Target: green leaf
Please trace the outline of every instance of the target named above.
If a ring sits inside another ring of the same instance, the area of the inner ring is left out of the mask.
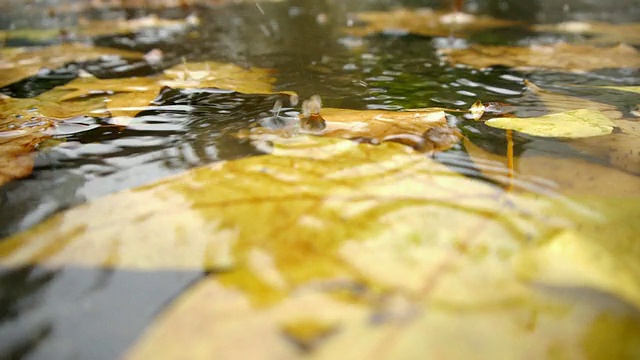
[[[527,118],[496,118],[487,120],[485,124],[492,127],[503,129],[514,130],[531,135],[545,137],[581,138],[605,135],[612,132],[615,125],[609,118],[597,110],[580,109],[561,113],[551,114],[539,117]]]

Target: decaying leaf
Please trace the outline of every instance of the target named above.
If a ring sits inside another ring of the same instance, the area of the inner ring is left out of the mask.
[[[395,144],[370,145],[335,139],[302,136],[276,143],[273,154],[211,165],[144,187],[109,196],[62,213],[28,231],[0,242],[0,264],[9,267],[39,264],[46,266],[76,265],[146,269],[217,269],[172,306],[129,354],[130,358],[180,357],[187,345],[191,358],[232,358],[243,357],[292,358],[306,354],[333,359],[337,353],[351,359],[418,357],[423,354],[449,358],[468,355],[508,358],[558,352],[570,355],[597,354],[598,348],[585,345],[614,333],[612,345],[624,355],[638,350],[638,311],[611,298],[604,302],[593,299],[593,288],[615,295],[640,308],[640,283],[627,280],[640,278],[638,267],[628,261],[640,258],[636,250],[626,253],[610,282],[587,282],[575,279],[586,293],[572,294],[572,282],[555,288],[542,288],[527,280],[540,278],[518,255],[568,232],[585,242],[601,240],[609,218],[616,220],[615,244],[635,244],[638,227],[637,194],[621,199],[623,212],[603,215],[598,201],[590,202],[588,209],[565,199],[504,192],[500,187],[462,176],[411,149]],[[572,257],[555,256],[554,261],[572,263]],[[593,267],[594,278],[607,269]],[[620,254],[607,252],[600,255],[613,259]]]
[[[555,24],[538,24],[533,26],[534,31],[577,34],[590,36],[588,42],[602,44],[609,44],[626,43],[632,45],[640,45],[640,24],[636,23],[620,24],[616,24],[601,22],[589,22],[574,21]]]
[[[37,74],[42,68],[53,69],[60,67],[69,62],[81,62],[99,58],[105,56],[115,56],[138,59],[142,57],[142,54],[136,52],[91,46],[84,44],[63,44],[45,47],[31,48],[9,48],[1,50],[0,65],[0,87],[5,86],[23,79]]]
[[[493,28],[505,27],[517,24],[517,22],[493,18],[488,16],[467,14],[468,13],[436,11],[431,9],[420,9],[414,10],[401,8],[390,11],[377,11],[356,13],[357,19],[366,25],[348,28],[344,31],[354,35],[361,36],[384,32],[405,33],[428,36],[439,36],[446,37],[454,35],[463,37],[474,31]]]
[[[606,68],[640,68],[640,53],[634,48],[625,44],[609,47],[596,47],[588,45],[561,44],[551,45],[534,45],[527,47],[493,46],[485,46],[477,45],[464,49],[444,49],[440,51],[446,60],[453,64],[464,64],[476,68],[488,68],[494,66],[505,66],[520,70],[545,69],[550,70],[582,72]]]
[[[181,64],[166,70],[161,75],[157,76],[122,79],[100,79],[90,76],[81,77],[57,89],[70,92],[62,98],[63,101],[76,100],[85,97],[99,95],[106,97],[106,111],[95,111],[94,114],[101,116],[109,115],[113,117],[122,116],[132,116],[144,109],[157,97],[163,87],[168,87],[181,89],[188,88],[217,88],[245,93],[271,93],[273,80],[270,70],[258,68],[247,69],[234,64],[214,62]]]
[[[334,108],[323,108],[317,115],[324,125],[318,130],[310,130],[314,135],[355,140],[377,144],[381,142],[395,142],[410,146],[417,150],[427,152],[444,150],[448,149],[459,142],[462,135],[458,129],[448,124],[444,113],[440,108],[403,111],[363,110],[354,110]],[[275,130],[260,128],[255,128],[246,134],[240,134],[254,140],[262,140],[267,135],[295,134],[301,129],[293,127],[280,130]]]
[[[615,127],[615,123],[602,113],[596,110],[581,109],[577,110],[551,114],[538,117],[524,118],[508,117],[488,119],[484,124],[496,128],[512,130],[536,136],[547,137],[580,138],[606,135],[611,133]]]

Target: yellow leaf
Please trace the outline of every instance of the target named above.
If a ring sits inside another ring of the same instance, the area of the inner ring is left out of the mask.
[[[577,109],[582,109],[595,110],[599,111],[611,119],[618,119],[622,118],[622,113],[614,106],[588,100],[583,98],[561,94],[538,87],[537,85],[525,79],[525,85],[527,89],[526,95],[531,94],[535,95],[544,104],[548,111],[555,113],[569,111]]]
[[[524,133],[536,136],[548,137],[580,138],[606,135],[612,132],[615,125],[607,116],[596,110],[579,109],[562,113],[557,113],[539,117],[527,118],[495,118],[487,120],[485,124],[495,128],[515,130]]]
[[[558,353],[570,358],[601,351],[588,345],[615,333],[613,346],[622,358],[639,350],[640,319],[636,310],[620,304],[615,295],[639,307],[640,283],[575,281],[590,288],[577,294],[571,287],[545,288],[529,283],[517,261],[520,254],[566,231],[587,242],[597,238],[589,233],[607,228],[608,214],[597,200],[586,207],[563,198],[505,192],[499,187],[460,175],[427,157],[397,144],[370,145],[328,138],[298,137],[277,142],[273,154],[210,165],[137,189],[111,195],[54,216],[44,224],[0,242],[0,264],[6,268],[36,264],[43,266],[92,266],[143,269],[205,269],[215,271],[172,305],[129,354],[128,358],[181,358],[188,349],[189,358],[295,358],[306,354],[321,358],[334,358],[338,353],[349,359],[434,357],[518,358]],[[614,216],[616,243],[634,245],[638,225],[628,221],[638,213],[638,194],[617,200],[625,203]],[[628,252],[618,269],[626,280],[636,277],[637,266],[627,261],[640,257],[636,252]],[[591,288],[612,294],[599,302]],[[592,277],[599,279],[605,268],[595,267]],[[557,256],[554,261],[573,262],[573,258]],[[610,250],[602,255],[613,258],[617,254]]]
[[[61,99],[66,101],[99,94],[106,98],[106,111],[96,111],[93,115],[102,115],[109,114],[113,117],[122,116],[133,116],[147,107],[158,95],[161,89],[166,86],[179,89],[190,88],[218,88],[245,93],[271,93],[273,80],[270,70],[257,68],[246,69],[237,65],[215,62],[204,62],[202,63],[190,63],[177,65],[158,76],[130,78],[124,79],[100,79],[93,77],[80,77],[67,84],[57,88],[69,92]]]
[[[620,91],[636,93],[640,93],[640,86],[602,86],[598,87],[598,88],[615,90]]]
[[[7,48],[1,50],[0,67],[0,87],[5,86],[23,79],[37,74],[42,68],[53,69],[60,67],[69,62],[81,62],[99,58],[103,56],[119,56],[125,58],[132,58],[137,59],[142,57],[142,54],[136,52],[106,48],[96,47],[83,44],[63,44],[37,48]]]
[[[527,47],[493,46],[485,46],[477,45],[464,49],[442,49],[441,53],[447,61],[453,64],[464,64],[476,68],[488,68],[494,66],[504,66],[520,70],[544,69],[551,70],[581,72],[607,68],[640,68],[640,55],[636,49],[625,44],[609,47],[596,47],[588,45],[561,44],[551,45],[534,45]]]
[[[463,37],[474,31],[493,28],[506,27],[518,23],[513,21],[498,19],[487,16],[467,14],[466,13],[437,11],[430,9],[421,9],[413,10],[401,8],[390,11],[381,11],[361,12],[356,14],[358,20],[366,23],[366,25],[353,27],[345,29],[346,33],[361,36],[384,32],[397,32],[428,36],[439,36],[446,37],[454,35]]]

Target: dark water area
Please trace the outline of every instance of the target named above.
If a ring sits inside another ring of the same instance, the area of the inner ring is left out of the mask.
[[[636,94],[588,93],[575,85],[640,86],[640,69],[605,70],[583,73],[562,73],[547,71],[524,72],[498,67],[482,70],[446,64],[437,54],[438,49],[452,45],[462,47],[469,43],[519,45],[574,40],[568,35],[534,33],[523,27],[480,31],[467,38],[382,34],[359,37],[345,35],[341,29],[353,22],[354,11],[389,8],[399,1],[336,1],[293,0],[276,3],[247,3],[227,6],[197,6],[188,8],[87,10],[80,14],[91,19],[132,18],[155,14],[163,18],[182,19],[193,13],[202,21],[196,32],[145,30],[131,34],[94,37],[94,45],[147,52],[158,48],[165,54],[162,62],[154,65],[141,60],[121,59],[70,64],[4,87],[1,94],[28,99],[72,80],[85,71],[103,79],[152,75],[181,62],[214,61],[230,62],[247,67],[274,68],[276,91],[295,91],[302,100],[318,94],[326,107],[396,110],[436,107],[466,110],[477,100],[505,103],[517,108],[517,116],[535,116],[547,113],[541,100],[524,94],[525,78],[543,88],[615,106],[628,117],[638,103]],[[206,164],[261,154],[263,150],[234,135],[241,130],[256,126],[262,114],[270,112],[278,99],[288,101],[285,95],[248,95],[213,89],[163,91],[154,101],[154,108],[139,113],[128,127],[109,126],[108,119],[81,117],[58,128],[52,140],[58,145],[38,151],[33,175],[0,186],[0,238],[27,229],[64,209],[117,192],[146,184]],[[204,273],[174,271],[156,272],[71,268],[57,271],[31,267],[17,270],[4,269],[0,273],[0,358],[57,359],[109,359],[118,357],[174,298]],[[574,20],[604,20],[620,23],[640,21],[639,1],[568,1],[507,1],[468,1],[468,10],[500,17],[546,23]],[[1,6],[0,25],[4,29],[33,27],[54,28],[74,25],[78,15],[60,11],[53,17],[47,15],[43,4],[22,7],[15,0]],[[551,156],[584,159],[608,166],[607,160],[573,149],[560,141],[515,134],[514,139],[516,157],[528,152]],[[447,119],[482,148],[493,153],[504,154],[507,141],[503,132],[453,114]],[[471,164],[461,145],[436,157],[440,161],[468,175],[482,178],[475,164]],[[7,47],[48,44],[32,40],[8,37],[4,42]],[[405,6],[449,6],[437,1],[405,1]],[[55,8],[58,1],[48,1]]]

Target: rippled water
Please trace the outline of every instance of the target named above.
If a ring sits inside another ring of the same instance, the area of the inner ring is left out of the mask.
[[[69,65],[61,69],[5,87],[0,92],[16,97],[31,97],[72,80],[81,68],[105,79],[151,74],[182,61],[218,60],[276,69],[276,89],[296,91],[302,99],[318,93],[327,107],[399,110],[433,106],[467,110],[477,99],[507,103],[515,107],[517,115],[532,116],[545,113],[545,106],[535,97],[523,95],[525,77],[544,88],[614,105],[628,114],[638,100],[632,95],[591,94],[577,91],[575,85],[640,85],[639,70],[607,70],[578,75],[539,71],[529,74],[502,68],[479,70],[445,64],[436,54],[437,48],[470,42],[492,44],[552,43],[563,37],[559,35],[534,34],[524,29],[480,32],[468,40],[387,34],[358,38],[344,35],[339,29],[351,20],[350,11],[361,8],[384,7],[387,3],[298,1],[284,3],[154,11],[164,17],[182,18],[195,11],[203,23],[197,33],[182,34],[152,30],[118,36],[97,37],[95,44],[144,51],[159,48],[165,53],[165,62],[156,66],[124,59]],[[248,95],[212,90],[186,91],[170,90],[159,95],[156,108],[140,113],[127,128],[112,126],[98,118],[80,118],[59,127],[53,139],[63,143],[38,152],[33,176],[0,187],[0,237],[33,226],[57,211],[124,189],[135,187],[202,164],[260,154],[260,149],[232,135],[257,123],[261,113],[269,112],[280,95]],[[34,358],[63,358],[72,353],[81,358],[111,358],[123,350],[169,300],[202,274],[198,272],[148,274],[122,271],[69,269],[57,271],[28,268],[0,274],[0,289],[19,289],[9,297],[1,296],[0,357],[29,354]],[[607,165],[606,161],[591,154],[574,150],[562,142],[515,135],[515,152],[585,159]],[[507,142],[503,132],[453,115],[448,119],[487,151],[504,154]],[[544,1],[528,20],[602,19],[603,9],[587,2],[573,6],[571,12],[555,11],[554,5]],[[481,177],[478,163],[471,163],[460,146],[436,158],[469,176]],[[12,9],[17,17],[0,16],[0,25],[24,27],[30,11]],[[637,8],[625,12],[622,5],[608,12],[614,21],[639,21]],[[121,15],[142,16],[150,11],[95,11],[84,14],[96,18],[108,18]],[[43,16],[43,25],[53,27],[74,22],[74,18],[59,14],[54,21]],[[8,38],[6,46],[35,45],[23,39]],[[533,179],[529,185],[538,190],[552,187],[541,179]],[[105,338],[105,344],[86,343],[75,349],[82,339]],[[478,6],[480,10],[501,14],[504,9]],[[420,5],[438,4],[432,1]]]

